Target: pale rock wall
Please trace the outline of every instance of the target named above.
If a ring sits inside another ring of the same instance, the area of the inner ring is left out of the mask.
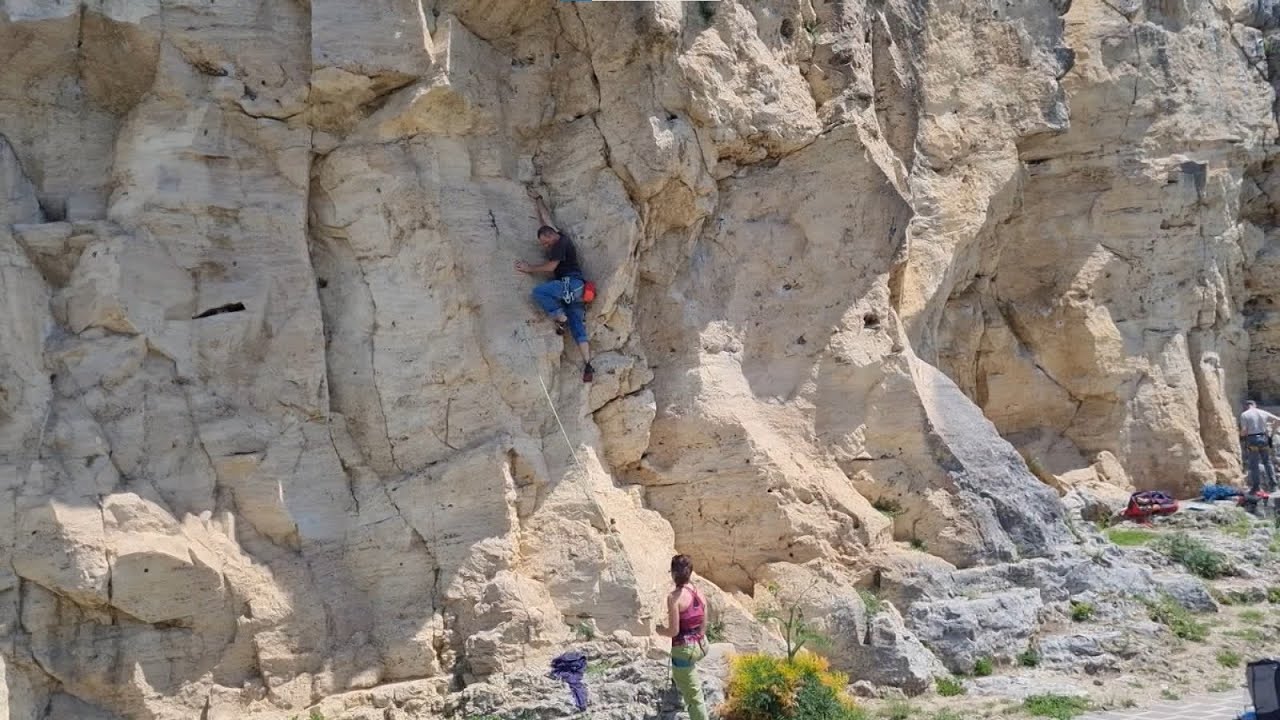
[[[1265,355],[1250,353],[1244,302],[1271,297],[1268,139],[1274,137],[1260,10],[1184,2],[1173,15],[1134,3],[807,2],[621,3],[275,0],[0,1],[0,609],[0,718],[290,716],[324,698],[437,697],[493,675],[542,667],[582,630],[644,648],[661,616],[669,555],[691,554],[730,640],[740,648],[776,648],[777,639],[750,618],[765,585],[823,585],[838,666],[919,692],[941,666],[909,626],[955,666],[973,649],[944,647],[906,605],[868,621],[855,590],[902,563],[941,570],[1058,555],[1071,541],[1055,491],[1033,476],[1018,451],[1049,475],[1091,472],[1091,481],[1184,487],[1239,471],[1230,418],[1247,385],[1267,389]],[[589,313],[597,381],[580,384],[576,356],[539,316],[511,262],[535,255],[529,185],[542,190],[601,290]],[[1249,327],[1268,343],[1258,312]]]
[[[972,270],[950,286],[937,347],[939,361],[1012,442],[1054,474],[1091,464],[1104,451],[1117,457],[1138,487],[1193,492],[1204,482],[1235,481],[1240,471],[1234,419],[1249,383],[1268,388],[1275,381],[1257,361],[1245,372],[1251,340],[1244,325],[1247,271],[1260,247],[1257,228],[1241,216],[1241,205],[1276,133],[1261,28],[1269,22],[1265,7],[1222,8],[1210,3],[1075,2],[1066,16],[1066,42],[1075,52],[1075,68],[1062,79],[1071,105],[1066,132],[1034,135],[1019,141],[1015,201],[994,203]]]

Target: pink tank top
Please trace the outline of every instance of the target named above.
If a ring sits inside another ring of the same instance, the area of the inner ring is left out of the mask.
[[[703,628],[705,617],[705,605],[699,592],[691,586],[687,586],[692,596],[692,601],[688,607],[679,612],[679,631],[671,644],[678,647],[697,643],[703,639],[704,633]]]

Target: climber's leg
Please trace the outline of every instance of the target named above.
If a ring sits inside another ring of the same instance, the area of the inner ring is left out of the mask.
[[[567,318],[563,308],[562,298],[563,286],[560,280],[552,280],[537,285],[532,292],[532,297],[536,304],[557,323],[557,333],[561,328],[566,322]]]
[[[672,673],[673,679],[681,695],[690,720],[707,720],[707,711],[701,683],[696,664],[705,654],[698,645],[672,648]]]
[[[1261,488],[1262,474],[1262,457],[1260,452],[1246,441],[1245,446],[1245,452],[1248,465],[1248,472],[1250,492],[1256,492]]]
[[[589,382],[593,380],[593,368],[591,364],[591,357],[585,323],[585,306],[580,302],[575,302],[566,307],[567,317],[567,326],[573,339],[577,345],[584,362],[583,382]]]

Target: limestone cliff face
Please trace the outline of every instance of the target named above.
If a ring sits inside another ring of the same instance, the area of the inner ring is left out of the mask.
[[[1269,3],[936,1],[571,3],[477,0],[0,0],[0,718],[286,717],[324,697],[399,682],[439,692],[546,660],[585,623],[602,636],[648,638],[657,619],[670,553],[692,554],[740,648],[770,645],[747,611],[764,584],[822,582],[847,597],[904,557],[963,567],[1053,555],[1071,541],[1057,493],[1035,476],[1096,469],[1102,480],[1183,489],[1239,473],[1232,417],[1248,386],[1273,398],[1274,180]],[[576,357],[533,308],[512,261],[536,255],[530,186],[541,188],[601,290],[589,313],[597,381],[580,384]],[[869,663],[850,642],[836,662],[852,669]]]

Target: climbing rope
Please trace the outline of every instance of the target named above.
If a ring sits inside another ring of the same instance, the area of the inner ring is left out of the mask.
[[[581,462],[560,417],[557,409],[548,388],[536,366],[537,355],[525,332],[517,331],[517,335],[522,339],[535,363],[535,373],[545,399],[552,412],[562,436],[568,447],[575,465],[581,478],[579,486],[584,495],[606,525],[606,533],[618,535],[616,527],[592,493],[586,483],[586,468]],[[639,576],[634,567],[630,562],[619,538],[618,543],[618,553],[630,574],[638,582]],[[610,572],[612,580],[616,583],[618,578],[615,573]]]

